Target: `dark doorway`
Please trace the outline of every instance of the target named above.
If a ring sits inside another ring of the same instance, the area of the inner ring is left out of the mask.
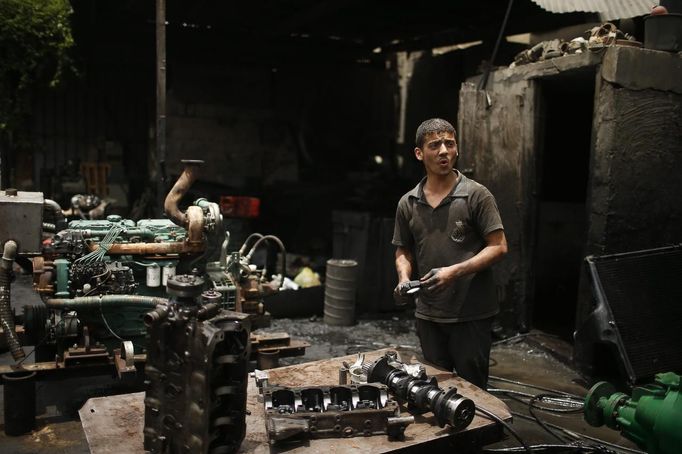
[[[575,324],[576,305],[579,279],[587,230],[586,202],[594,99],[594,72],[585,72],[540,81],[540,130],[539,142],[541,146],[538,156],[537,201],[534,273],[533,327],[571,340]]]

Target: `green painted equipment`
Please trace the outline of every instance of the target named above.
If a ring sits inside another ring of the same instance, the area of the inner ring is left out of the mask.
[[[682,399],[679,392],[681,376],[672,372],[656,374],[655,383],[634,388],[631,397],[616,390],[610,383],[600,382],[593,386],[585,400],[584,415],[587,422],[596,427],[604,425],[620,432],[650,454],[671,454],[680,453],[682,446]]]

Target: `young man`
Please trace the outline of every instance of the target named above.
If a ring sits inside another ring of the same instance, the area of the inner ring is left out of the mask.
[[[496,202],[490,192],[483,186],[465,176],[453,168],[458,155],[454,127],[443,119],[429,119],[417,128],[415,157],[424,164],[426,176],[417,186],[403,196],[398,203],[392,243],[396,246],[396,266],[399,283],[394,292],[397,301],[404,303],[406,283],[414,276],[421,276],[421,289],[416,295],[416,324],[423,354],[426,360],[445,369],[454,370],[459,376],[483,389],[487,386],[492,321],[499,309],[490,266],[501,259],[507,252],[507,243]]]

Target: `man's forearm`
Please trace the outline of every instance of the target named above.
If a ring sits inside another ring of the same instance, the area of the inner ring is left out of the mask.
[[[450,267],[455,274],[455,277],[459,277],[478,272],[487,268],[498,262],[506,253],[506,247],[496,246],[487,246],[473,257],[463,262],[453,265]]]
[[[408,281],[411,279],[413,267],[411,253],[405,249],[399,247],[396,251],[396,258],[395,263],[398,276],[398,282],[400,283]]]
[[[447,271],[454,279],[481,271],[491,266],[502,259],[508,250],[505,236],[503,231],[499,230],[491,233],[486,236],[486,246],[477,254],[473,257],[463,262],[449,266]]]

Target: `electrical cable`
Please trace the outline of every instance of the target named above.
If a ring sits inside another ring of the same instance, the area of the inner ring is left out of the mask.
[[[530,335],[530,333],[520,333],[513,336],[495,341],[490,345],[495,346],[506,343],[510,341],[518,339],[522,339]]]
[[[489,388],[486,390],[490,393],[499,393],[508,395],[512,397],[511,395],[521,396],[525,398],[538,400],[545,403],[571,408],[562,408],[550,407],[539,405],[533,402],[533,407],[545,411],[557,413],[571,413],[582,412],[584,407],[583,399],[565,398],[561,395],[545,394],[539,394],[535,395],[526,393],[519,391],[501,388]],[[525,404],[529,404],[519,399],[517,399]]]
[[[581,438],[595,442],[611,448],[634,454],[647,454],[643,451],[639,450],[612,443],[593,437],[583,434],[570,431],[557,425],[551,423],[547,423],[547,425],[554,429],[559,430],[576,439]],[[519,418],[530,421],[535,421],[535,418],[529,416],[524,414],[512,411],[512,415]]]
[[[527,337],[548,337],[557,338],[560,336],[544,333],[526,332],[528,333],[518,333],[512,336],[505,338],[499,340],[492,343],[492,346],[496,346],[518,339],[523,339]]]
[[[508,432],[512,434],[517,441],[521,444],[523,448],[526,452],[530,453],[532,452],[529,446],[521,437],[512,426],[489,410],[486,409],[478,404],[476,406],[476,410],[482,413],[489,418],[497,422],[507,429]]]
[[[518,395],[523,397],[530,398],[529,399],[535,395],[531,394],[530,394],[519,391],[506,389],[502,388],[487,388],[486,390],[487,392],[492,394],[499,393],[507,395],[509,395],[509,397],[512,397],[512,395]],[[524,404],[527,402],[523,402],[521,399],[517,399],[520,401],[524,403]]]
[[[528,410],[531,415],[544,430],[555,438],[562,443],[566,443],[566,439],[565,439],[556,433],[549,427],[547,425],[541,418],[536,415],[533,409],[534,408],[533,404],[538,397],[543,395],[539,395],[531,398],[528,404]]]
[[[74,264],[78,263],[89,264],[97,262],[102,260],[115,241],[118,236],[124,229],[116,225],[112,225],[102,240],[98,243],[98,248],[88,254],[77,259],[73,262]]]
[[[646,454],[639,450],[622,446],[580,433],[576,433],[554,424],[541,420],[537,414],[530,416],[520,413],[512,411],[513,416],[526,420],[535,422],[541,425],[546,425],[545,430],[549,428],[557,430],[561,432],[575,440],[586,440],[628,453],[639,454]],[[526,405],[530,403],[516,396],[528,397],[542,397],[542,395],[535,396],[515,390],[499,389],[492,388],[487,391],[493,393],[499,392],[506,395],[510,398]],[[551,412],[562,413],[573,413],[580,410],[561,411],[564,409],[555,409],[534,405],[535,401],[531,403],[536,408]],[[563,439],[561,443],[566,443]]]
[[[88,292],[83,294],[83,296],[88,296],[90,295],[102,286],[113,277],[113,274],[112,274],[110,269],[108,268],[107,267],[107,271],[95,277],[97,277],[101,276],[105,274],[109,275],[105,278],[98,284],[94,287],[89,290]]]
[[[581,400],[584,399],[584,396],[579,396],[575,394],[570,393],[554,389],[532,384],[527,383],[519,381],[512,380],[501,377],[489,375],[489,379],[500,381],[521,386],[532,388],[551,393],[558,394],[570,397]]]
[[[558,409],[539,406],[535,404],[535,401],[549,396],[545,394],[529,395],[525,393],[508,390],[499,390],[506,393],[508,397],[513,399],[528,406],[528,410],[537,424],[541,426],[546,431],[551,435],[562,443],[566,443],[566,440],[554,432],[548,427],[546,422],[539,417],[534,411],[533,408],[558,413],[574,413],[578,411],[582,411],[583,408],[566,410],[567,409]],[[516,396],[523,395],[523,397],[531,397],[527,402]],[[493,392],[499,391],[493,388]],[[510,391],[512,392],[505,392]]]
[[[536,445],[530,445],[526,451],[523,447],[495,448],[489,448],[481,450],[484,453],[502,453],[531,452],[554,452],[565,453],[569,452],[586,453],[604,453],[609,452],[604,449],[605,448],[586,445],[546,444],[540,444]]]
[[[528,411],[533,415],[525,417],[534,422],[542,427],[551,434],[554,438],[558,438],[556,434],[553,433],[545,426],[550,424],[543,421],[541,421],[540,417],[531,410]],[[529,402],[522,399],[514,395],[516,393],[510,393],[512,394],[507,394],[507,398],[508,397],[520,403],[525,405],[529,405]],[[567,442],[563,439],[559,439],[563,443]],[[524,393],[518,393],[521,394],[526,394]],[[533,398],[532,394],[530,397]]]

